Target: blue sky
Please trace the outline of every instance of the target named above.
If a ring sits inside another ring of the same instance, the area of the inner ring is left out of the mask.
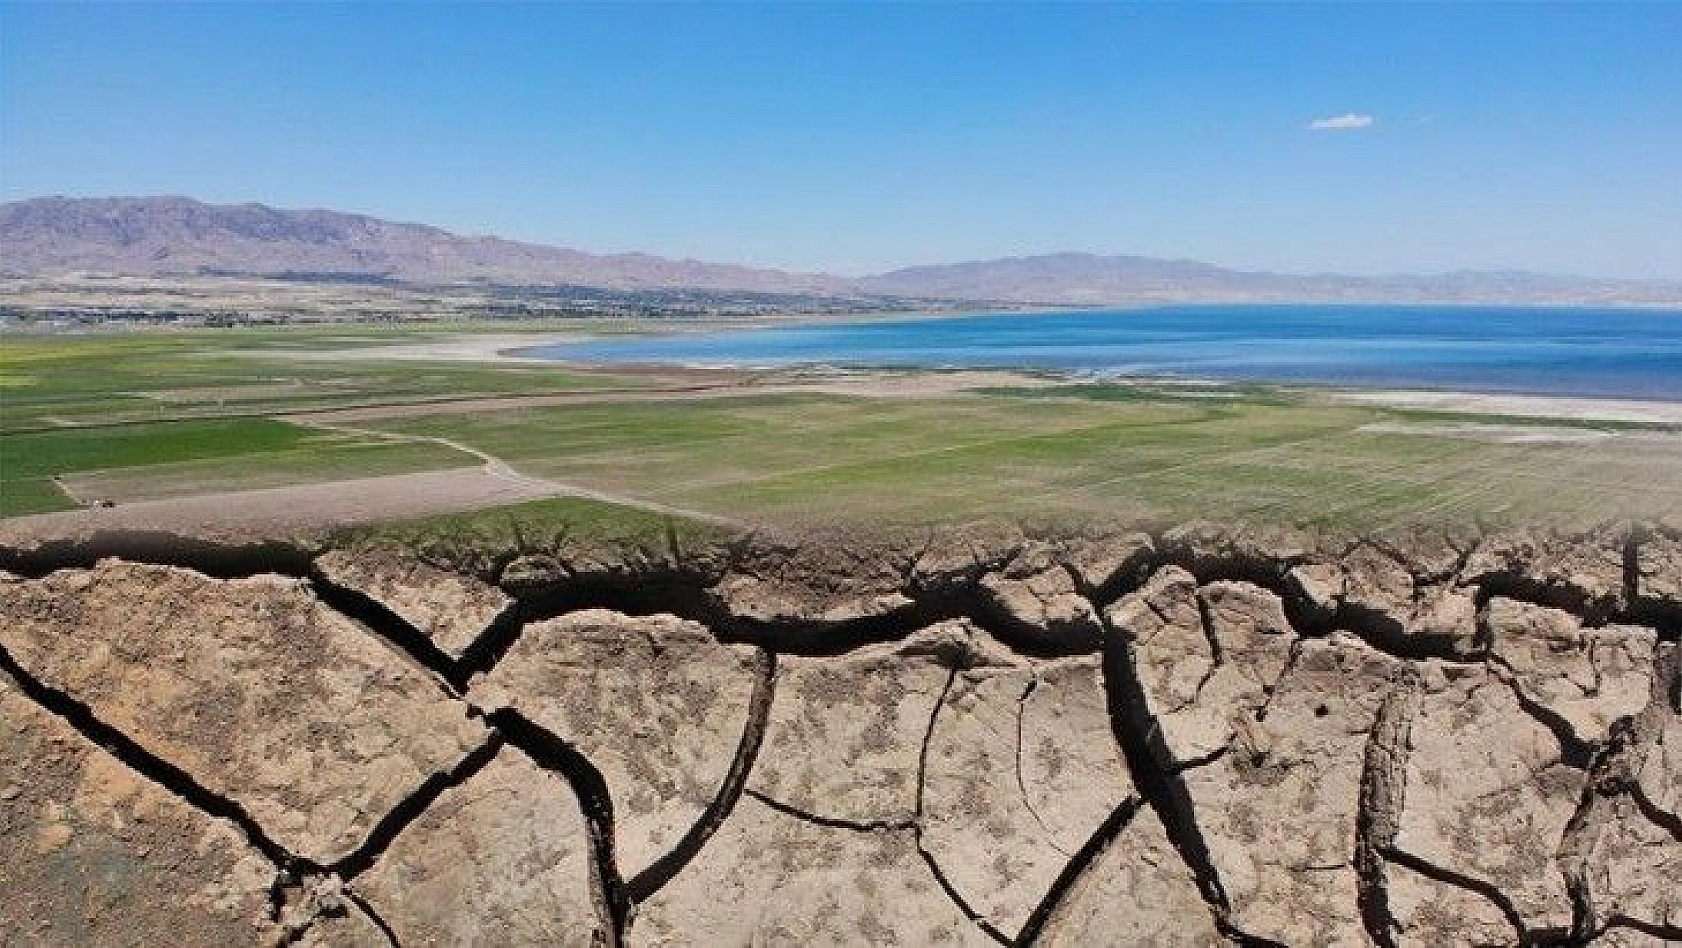
[[[788,5],[80,5],[0,6],[0,196],[185,194],[209,200],[339,208],[548,243],[852,273],[905,264],[1063,250],[1181,256],[1244,267],[1365,273],[1511,267],[1593,275],[1682,278],[1682,2],[1641,5]]]

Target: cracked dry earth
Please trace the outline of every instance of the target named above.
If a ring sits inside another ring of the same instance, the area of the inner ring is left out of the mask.
[[[1615,525],[1587,535],[1436,533],[1347,538],[1247,533],[1195,525],[1160,532],[1038,536],[998,527],[878,542],[737,540],[714,547],[598,553],[536,549],[462,557],[388,549],[129,549],[119,539],[3,553],[0,587],[0,942],[8,944],[595,945],[1660,945],[1682,940],[1682,532],[1668,525]]]

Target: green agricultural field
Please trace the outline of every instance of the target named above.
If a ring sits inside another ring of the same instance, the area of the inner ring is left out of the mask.
[[[222,419],[109,426],[0,435],[0,517],[72,508],[75,500],[51,480],[56,476],[80,498],[131,501],[389,473],[457,467],[477,463],[475,459],[439,445],[394,442],[374,437],[352,437],[267,419]]]
[[[12,516],[64,509],[73,506],[66,495],[49,478],[0,478],[0,516]]]
[[[110,426],[86,430],[62,430],[7,435],[0,443],[0,456],[8,479],[46,476],[75,471],[139,466],[202,458],[216,458],[296,448],[310,435],[302,428],[276,421],[255,418]]]
[[[253,489],[283,487],[298,484],[473,466],[480,462],[471,456],[437,444],[393,442],[317,433],[314,439],[298,449],[219,458],[209,458],[64,476],[60,480],[75,497],[100,498],[123,503]]]
[[[166,330],[73,334],[11,334],[0,336],[0,433],[79,425],[236,415],[260,415],[312,409],[422,401],[439,398],[544,393],[639,385],[638,380],[574,371],[557,366],[341,357],[345,353],[386,346],[427,344],[461,335],[416,329],[295,327],[279,329]]]
[[[504,462],[518,474],[623,499],[628,529],[648,526],[635,504],[771,525],[909,524],[990,516],[1055,521],[1212,518],[1367,526],[1423,521],[1530,520],[1575,525],[1621,517],[1682,513],[1682,433],[1664,425],[1602,424],[1406,411],[1341,403],[1316,394],[1255,385],[1197,389],[1149,384],[1000,386],[970,392],[874,397],[803,390],[795,374],[718,380],[705,394],[674,390],[695,380],[646,374],[615,376],[550,365],[379,358],[372,346],[456,344],[465,335],[410,328],[355,327],[0,336],[0,516],[61,509],[97,498],[128,502],[486,464],[486,460],[431,439],[446,439]],[[531,529],[562,529],[579,507],[555,500],[524,510]]]
[[[1462,436],[1408,432],[1413,415],[1280,395],[1201,399],[1094,388],[1070,396],[1028,390],[946,398],[890,399],[792,395],[531,408],[489,416],[441,414],[373,423],[383,430],[448,438],[500,456],[525,472],[625,496],[753,521],[903,523],[995,516],[1050,520],[1199,517],[1338,524],[1530,519],[1577,525],[1623,515],[1657,516],[1682,510],[1682,438],[1669,431],[1534,426],[1563,432],[1557,441],[1510,443],[1479,433],[1476,418],[1449,418],[1475,426]]]

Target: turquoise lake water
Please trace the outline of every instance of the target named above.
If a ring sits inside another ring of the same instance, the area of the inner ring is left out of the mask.
[[[1063,371],[1083,375],[1130,375],[1674,400],[1682,402],[1682,312],[1603,308],[1563,308],[1294,305],[1187,305],[1142,309],[995,314],[679,334],[597,341],[527,350],[549,358],[609,362],[671,362],[695,365],[765,367],[800,365],[1013,368]]]

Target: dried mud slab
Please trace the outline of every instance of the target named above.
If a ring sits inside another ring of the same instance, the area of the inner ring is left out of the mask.
[[[709,608],[773,639],[798,639],[820,649],[833,645],[840,649],[856,641],[856,630],[881,623],[899,623],[915,605],[908,575],[921,540],[893,533],[862,536],[846,531],[820,531],[793,542],[764,534],[730,547],[726,557],[691,557],[691,569],[710,578],[704,593]],[[694,569],[702,558],[710,561],[717,571]]]
[[[1065,651],[1095,651],[1101,643],[1103,631],[1096,609],[1079,588],[1075,571],[1057,562],[1049,545],[1037,544],[1023,551],[1001,570],[984,576],[978,586],[983,600],[1012,636],[1040,646]]]
[[[1292,567],[1283,577],[1283,585],[1297,604],[1303,616],[1317,629],[1329,628],[1334,621],[1341,603],[1344,587],[1344,576],[1340,566],[1326,562],[1309,562]]]
[[[1180,747],[1187,761],[1221,750],[1240,740],[1252,742],[1259,740],[1254,725],[1292,663],[1297,639],[1285,615],[1281,599],[1277,594],[1245,582],[1219,581],[1197,589],[1197,603],[1213,659],[1192,706],[1161,719],[1171,747]]]
[[[1443,883],[1394,864],[1387,869],[1388,906],[1397,925],[1396,942],[1399,948],[1440,948],[1444,946],[1465,946],[1469,948],[1505,948],[1515,943],[1517,935],[1502,910],[1487,898],[1459,886]]]
[[[1595,948],[1675,948],[1678,939],[1663,937],[1627,928],[1614,928],[1601,933],[1588,943]]]
[[[325,580],[376,600],[425,635],[446,654],[456,659],[512,601],[498,588],[473,577],[408,558],[362,550],[334,550],[316,559],[315,566]]]
[[[822,825],[780,812],[750,796],[744,798],[695,861],[671,883],[639,907],[625,942],[631,946],[727,945],[837,945],[882,944],[961,946],[997,945],[945,895],[917,850],[914,832],[909,829],[864,830]]]
[[[723,611],[736,618],[765,626],[790,626],[832,631],[858,621],[883,618],[914,604],[904,593],[902,577],[881,574],[880,566],[847,563],[859,570],[851,575],[835,573],[836,565],[825,571],[812,564],[800,564],[808,567],[791,578],[768,564],[755,564],[770,571],[768,575],[742,572],[729,573],[707,591],[707,595]]]
[[[1473,589],[1448,582],[1436,582],[1432,570],[1404,560],[1388,549],[1362,542],[1340,561],[1341,591],[1337,598],[1340,611],[1386,647],[1405,654],[1469,657],[1478,651],[1477,605]]]
[[[1309,559],[1321,545],[1321,538],[1312,532],[1279,526],[1262,526],[1240,529],[1228,524],[1209,521],[1195,521],[1169,528],[1161,534],[1156,546],[1174,563],[1225,573],[1266,571],[1275,572]]]
[[[1079,586],[1097,601],[1107,601],[1114,598],[1124,586],[1142,582],[1156,552],[1154,539],[1148,534],[1136,532],[1102,533],[1096,536],[1078,537],[1062,542],[1059,558],[1073,574]]]
[[[756,647],[721,644],[704,626],[670,616],[632,617],[605,610],[587,610],[530,625],[493,670],[476,678],[467,699],[488,711],[512,709],[573,745],[601,771],[613,802],[619,868],[628,879],[673,848],[713,801],[732,765],[748,724],[756,685],[767,672],[767,661]]]
[[[230,822],[209,816],[132,769],[23,695],[11,678],[0,671],[0,942],[9,945],[76,945],[159,944],[205,946],[257,944],[280,936],[267,917],[267,892],[277,870]]]
[[[1510,900],[1525,931],[1569,931],[1574,917],[1565,879],[1554,856],[1583,793],[1587,775],[1565,762],[1556,736],[1525,712],[1510,686],[1482,666],[1448,666],[1424,675],[1426,687],[1413,727],[1405,803],[1395,844],[1401,850],[1451,874],[1495,887]]]
[[[919,631],[900,643],[862,648],[835,658],[786,657],[779,661],[775,699],[766,724],[763,746],[748,786],[753,791],[808,813],[858,823],[908,823],[917,815],[922,748],[932,716],[958,665],[970,660],[977,631],[964,623],[946,623]]]
[[[922,819],[922,844],[966,903],[997,929],[1011,936],[1019,932],[1075,854],[1134,790],[1111,731],[1098,658],[1086,658],[960,671],[935,718],[926,756]]]
[[[285,944],[298,948],[391,948],[391,940],[384,930],[354,902],[347,900],[336,905],[332,913],[318,917],[309,927]]]
[[[1576,536],[1534,531],[1522,531],[1487,537],[1469,557],[1462,571],[1463,581],[1510,589],[1522,593],[1522,598],[1569,608],[1576,612],[1599,618],[1617,611],[1626,605],[1627,559],[1630,531],[1625,526],[1584,536]]]
[[[1578,618],[1562,610],[1496,597],[1486,607],[1484,620],[1493,656],[1510,672],[1524,697],[1552,715],[1557,715],[1579,742],[1604,742],[1614,721],[1641,711],[1648,703],[1657,638],[1654,630],[1632,626],[1613,626],[1585,629]]]
[[[1637,788],[1644,798],[1659,814],[1659,818],[1682,827],[1682,711],[1673,706],[1663,718],[1658,730],[1655,743],[1636,769]]]
[[[1645,607],[1659,609],[1675,615],[1682,615],[1682,536],[1673,533],[1656,531],[1644,536],[1637,550],[1635,578],[1638,598]]]
[[[1179,762],[1196,758],[1225,746],[1224,729],[1203,727],[1203,716],[1195,706],[1201,689],[1215,668],[1215,659],[1198,600],[1196,578],[1183,569],[1171,565],[1158,571],[1138,590],[1123,597],[1106,611],[1108,622],[1117,633],[1131,643],[1148,712],[1160,723],[1169,753]],[[1194,726],[1184,727],[1169,723],[1177,716],[1186,716]]]
[[[462,704],[447,699],[434,679],[363,628],[314,600],[304,582],[270,575],[224,582],[182,569],[108,561],[93,570],[60,571],[38,581],[8,580],[0,588],[0,644],[30,676],[88,706],[96,717],[192,775],[201,784],[240,803],[277,843],[320,864],[334,862],[358,848],[380,818],[433,777],[447,772],[488,735]]]
[[[1586,799],[1568,833],[1567,847],[1562,852],[1599,926],[1632,931],[1632,935],[1660,935],[1682,942],[1682,887],[1675,884],[1682,875],[1682,821],[1674,811],[1675,789],[1682,781],[1682,764],[1675,745],[1682,734],[1682,646],[1667,641],[1656,649],[1650,701],[1643,710],[1618,726],[1616,734],[1594,764],[1595,795]]]
[[[391,948],[391,939],[380,926],[353,902],[348,901],[336,908],[332,914],[319,917],[306,929],[283,942],[289,948]]]
[[[1036,943],[1051,948],[1076,948],[1099,945],[1206,948],[1231,944],[1217,928],[1193,876],[1175,850],[1154,811],[1142,805],[1129,822],[1050,913]]]
[[[985,521],[964,526],[934,530],[926,537],[921,550],[913,557],[908,569],[911,588],[921,591],[947,590],[979,582],[987,574],[998,570],[1018,555],[1030,542],[1019,525],[1000,521]]]
[[[1199,588],[1191,574],[1172,565],[1157,572],[1141,589],[1119,600],[1106,614],[1112,627],[1131,644],[1149,711],[1160,725],[1167,750],[1179,762],[1191,762],[1222,751],[1240,737],[1253,741],[1254,719],[1289,664],[1295,638],[1278,595],[1248,583],[1221,581]]]
[[[1073,658],[1035,665],[1033,690],[1020,699],[1019,752],[1017,759],[1020,795],[1037,817],[1036,821],[1061,850],[1075,851],[1133,788],[1130,776],[1111,731],[1101,665],[1098,659]]]
[[[1623,796],[1605,804],[1613,811],[1594,839],[1589,852],[1588,891],[1597,914],[1606,919],[1620,922],[1631,921],[1652,928],[1664,927],[1673,932],[1682,932],[1682,853],[1682,839],[1645,817],[1633,801]]]
[[[1188,770],[1183,776],[1215,871],[1231,903],[1231,924],[1246,934],[1287,944],[1356,945],[1365,943],[1357,896],[1359,878],[1353,865],[1366,745],[1382,704],[1398,684],[1403,664],[1344,634],[1306,641],[1268,700],[1264,717],[1252,711],[1240,742],[1214,762]]]
[[[444,793],[413,823],[406,827],[374,865],[355,880],[355,888],[380,915],[402,945],[521,944],[589,946],[606,940],[591,895],[590,843],[578,801],[564,778],[536,766],[522,751],[505,745],[481,771]]]

